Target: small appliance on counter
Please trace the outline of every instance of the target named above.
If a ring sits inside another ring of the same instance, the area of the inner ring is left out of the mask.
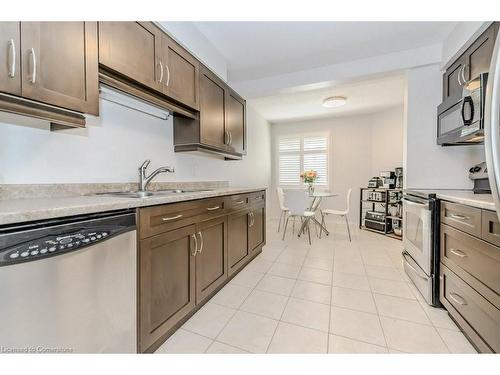
[[[491,189],[488,177],[488,172],[486,162],[482,162],[474,166],[469,169],[469,178],[474,181],[474,185],[473,192],[476,194],[491,194]]]
[[[369,191],[367,194],[367,200],[369,201],[380,202],[384,202],[385,200],[385,196],[386,192],[382,191]]]
[[[391,189],[395,188],[395,172],[393,171],[384,171],[380,172],[380,177],[382,180],[382,187],[385,188]]]
[[[390,232],[391,228],[391,221],[386,221],[386,216],[384,212],[374,211],[367,211],[365,215],[365,227],[378,231]]]
[[[396,179],[395,186],[397,188],[403,188],[403,169],[402,167],[398,167],[396,168],[395,169],[395,175]]]
[[[368,185],[369,188],[377,188],[382,187],[383,183],[383,180],[379,177],[378,176],[374,176],[369,180]]]

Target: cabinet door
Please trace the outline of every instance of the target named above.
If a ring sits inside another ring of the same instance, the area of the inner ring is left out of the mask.
[[[21,22],[22,68],[22,96],[56,106],[80,112],[98,115],[98,85],[97,44],[97,24],[93,22]]]
[[[245,264],[249,254],[248,237],[249,213],[245,210],[229,215],[228,220],[228,263],[229,275],[233,274],[241,268]]]
[[[227,113],[226,120],[227,130],[229,134],[229,146],[230,150],[239,153],[246,153],[246,101],[230,89],[228,92],[226,99],[226,108],[227,106],[226,115]]]
[[[21,95],[20,44],[20,22],[0,22],[0,92],[2,92],[17,95]]]
[[[226,149],[225,122],[225,84],[221,81],[212,73],[205,68],[202,68],[200,78],[200,135],[201,143],[210,146],[221,149]]]
[[[250,213],[250,222],[248,232],[248,245],[250,252],[254,251],[258,248],[264,243],[265,237],[265,206],[259,206],[252,209]]]
[[[201,302],[226,280],[228,275],[227,270],[227,216],[222,217],[197,224],[198,246],[198,252],[196,256],[196,300],[197,304]]]
[[[443,101],[448,101],[452,103],[459,101],[462,97],[463,87],[463,82],[462,71],[466,62],[466,58],[463,54],[459,59],[452,64],[445,72],[443,76]]]
[[[165,93],[173,99],[194,109],[199,109],[199,62],[182,47],[170,38],[165,35],[163,46],[165,50],[165,71],[164,85]]]
[[[195,307],[195,271],[194,240],[195,226],[191,225],[183,228],[145,239],[140,241],[139,260],[139,313],[140,351],[144,352],[156,342],[164,337],[167,333],[171,329]]]
[[[494,32],[495,28],[493,24],[466,50],[466,64],[464,70],[464,75],[467,80],[473,79],[482,73],[488,72],[494,47],[496,34]]]
[[[99,22],[99,63],[116,72],[124,76],[148,87],[158,91],[163,91],[166,77],[164,68],[166,63],[163,58],[162,53],[162,47],[163,34],[151,22]]]

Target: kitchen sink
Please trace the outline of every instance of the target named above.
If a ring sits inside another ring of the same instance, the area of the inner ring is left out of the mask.
[[[130,198],[144,198],[157,196],[181,194],[185,193],[202,192],[213,191],[210,189],[167,189],[169,190],[147,191],[126,191],[112,192],[96,193],[92,195],[107,196],[119,197]]]

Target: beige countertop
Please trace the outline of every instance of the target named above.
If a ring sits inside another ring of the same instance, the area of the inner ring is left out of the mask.
[[[435,193],[438,199],[466,205],[484,209],[491,210],[495,211],[495,206],[493,200],[492,194],[475,194],[470,190],[443,190],[435,189],[437,190],[427,189],[407,189],[410,190],[428,193]]]
[[[20,199],[10,199],[0,200],[0,225],[48,219],[69,216],[141,207],[207,198],[221,196],[265,190],[265,187],[248,188],[230,187],[224,187],[206,191],[198,191],[194,192],[152,196],[144,198],[132,198],[108,196],[96,195],[85,195],[59,198],[51,197]]]

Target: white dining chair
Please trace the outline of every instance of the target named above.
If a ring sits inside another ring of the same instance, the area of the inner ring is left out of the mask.
[[[324,227],[325,215],[334,215],[342,217],[344,216],[346,224],[350,243],[351,241],[351,237],[349,225],[348,220],[348,216],[350,209],[350,201],[352,190],[352,188],[349,188],[347,195],[346,209],[345,210],[323,209],[321,210],[322,218],[322,227]],[[322,228],[319,230],[322,231]]]
[[[281,212],[280,215],[278,228],[278,232],[280,231],[282,222],[285,219],[288,212],[288,208],[285,206],[284,201],[284,193],[283,188],[279,187],[277,187],[277,194]]]
[[[309,211],[310,205],[311,204],[309,195],[307,191],[296,189],[288,189],[284,191],[284,203],[288,210],[288,214],[286,215],[286,219],[284,228],[283,239],[284,240],[286,233],[287,226],[290,218],[294,219],[299,218],[301,219],[302,225],[298,233],[298,237],[307,230],[308,235],[309,239],[309,244],[311,244],[311,238],[309,224],[311,218],[315,216],[314,212]]]

